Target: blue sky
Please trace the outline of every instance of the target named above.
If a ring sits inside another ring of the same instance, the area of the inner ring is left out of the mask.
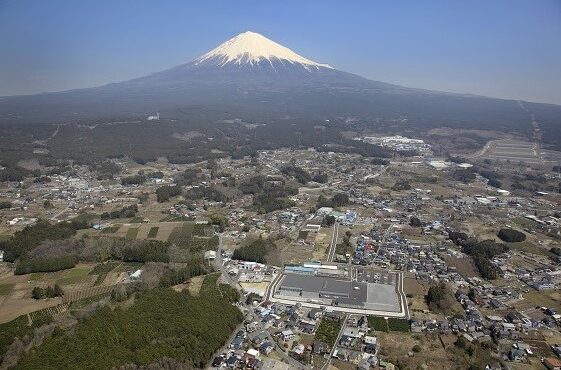
[[[24,94],[92,86],[129,79],[187,62],[240,32],[251,30],[260,33],[308,58],[372,79],[414,87],[561,104],[561,0],[378,1],[282,0],[192,1],[94,0],[90,1],[40,0],[0,0],[0,95]]]

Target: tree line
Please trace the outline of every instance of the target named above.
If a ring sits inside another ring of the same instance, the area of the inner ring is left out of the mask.
[[[126,206],[119,210],[115,210],[110,212],[105,212],[100,215],[100,218],[103,220],[109,219],[130,218],[135,217],[135,216],[138,211],[138,206],[135,204],[127,206]]]

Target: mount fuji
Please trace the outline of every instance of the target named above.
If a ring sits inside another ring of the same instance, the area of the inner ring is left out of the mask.
[[[248,67],[267,68],[277,70],[277,68],[290,67],[302,68],[308,71],[324,68],[333,69],[329,65],[317,63],[301,56],[289,49],[255,32],[247,31],[236,36],[220,45],[216,48],[201,56],[194,61],[195,65],[200,65],[211,64],[223,67],[235,65],[239,67],[250,66]]]
[[[313,61],[255,32],[243,32],[188,63],[143,77],[99,87],[33,95],[0,98],[0,123],[14,124],[20,122],[40,123],[70,122],[131,117],[140,118],[157,111],[164,117],[177,117],[180,112],[201,112],[198,117],[205,117],[204,111],[226,112],[233,117],[260,119],[289,117],[311,122],[324,121],[339,117],[350,117],[366,122],[395,122],[403,119],[408,127],[421,127],[490,128],[497,131],[530,130],[531,121],[528,114],[517,101],[415,89],[369,80],[360,76],[338,70],[326,64]],[[529,103],[525,106],[535,112],[544,111],[556,120],[561,117],[561,106]]]

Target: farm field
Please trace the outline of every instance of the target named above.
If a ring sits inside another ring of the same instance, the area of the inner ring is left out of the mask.
[[[57,284],[65,286],[80,283],[87,279],[87,278],[92,266],[90,265],[81,265],[74,268],[67,270],[63,271],[63,275],[60,279],[56,280]]]
[[[9,294],[12,290],[13,288],[13,284],[0,284],[0,296],[5,296]]]
[[[0,277],[0,323],[9,321],[19,316],[62,304],[64,302],[69,302],[109,292],[115,284],[119,283],[130,272],[138,268],[142,264],[109,262],[101,265],[91,264],[80,264],[71,269],[48,273],[35,273],[23,275],[15,275],[11,274]],[[59,284],[65,293],[64,297],[36,300],[31,297],[31,290],[37,286],[42,287],[53,286]]]
[[[514,140],[503,140],[492,142],[483,157],[484,158],[495,160],[501,160],[515,162],[536,163],[541,163],[540,156],[535,144],[531,142],[518,141]]]

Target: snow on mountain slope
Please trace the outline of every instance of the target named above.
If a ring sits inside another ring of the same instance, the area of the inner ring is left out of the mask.
[[[293,51],[255,32],[247,31],[232,38],[205,54],[195,60],[196,65],[210,63],[222,66],[230,64],[236,64],[240,65],[247,64],[253,66],[265,61],[272,65],[277,62],[302,65],[306,70],[324,68],[333,68],[326,64],[321,64],[305,58],[299,55]]]

